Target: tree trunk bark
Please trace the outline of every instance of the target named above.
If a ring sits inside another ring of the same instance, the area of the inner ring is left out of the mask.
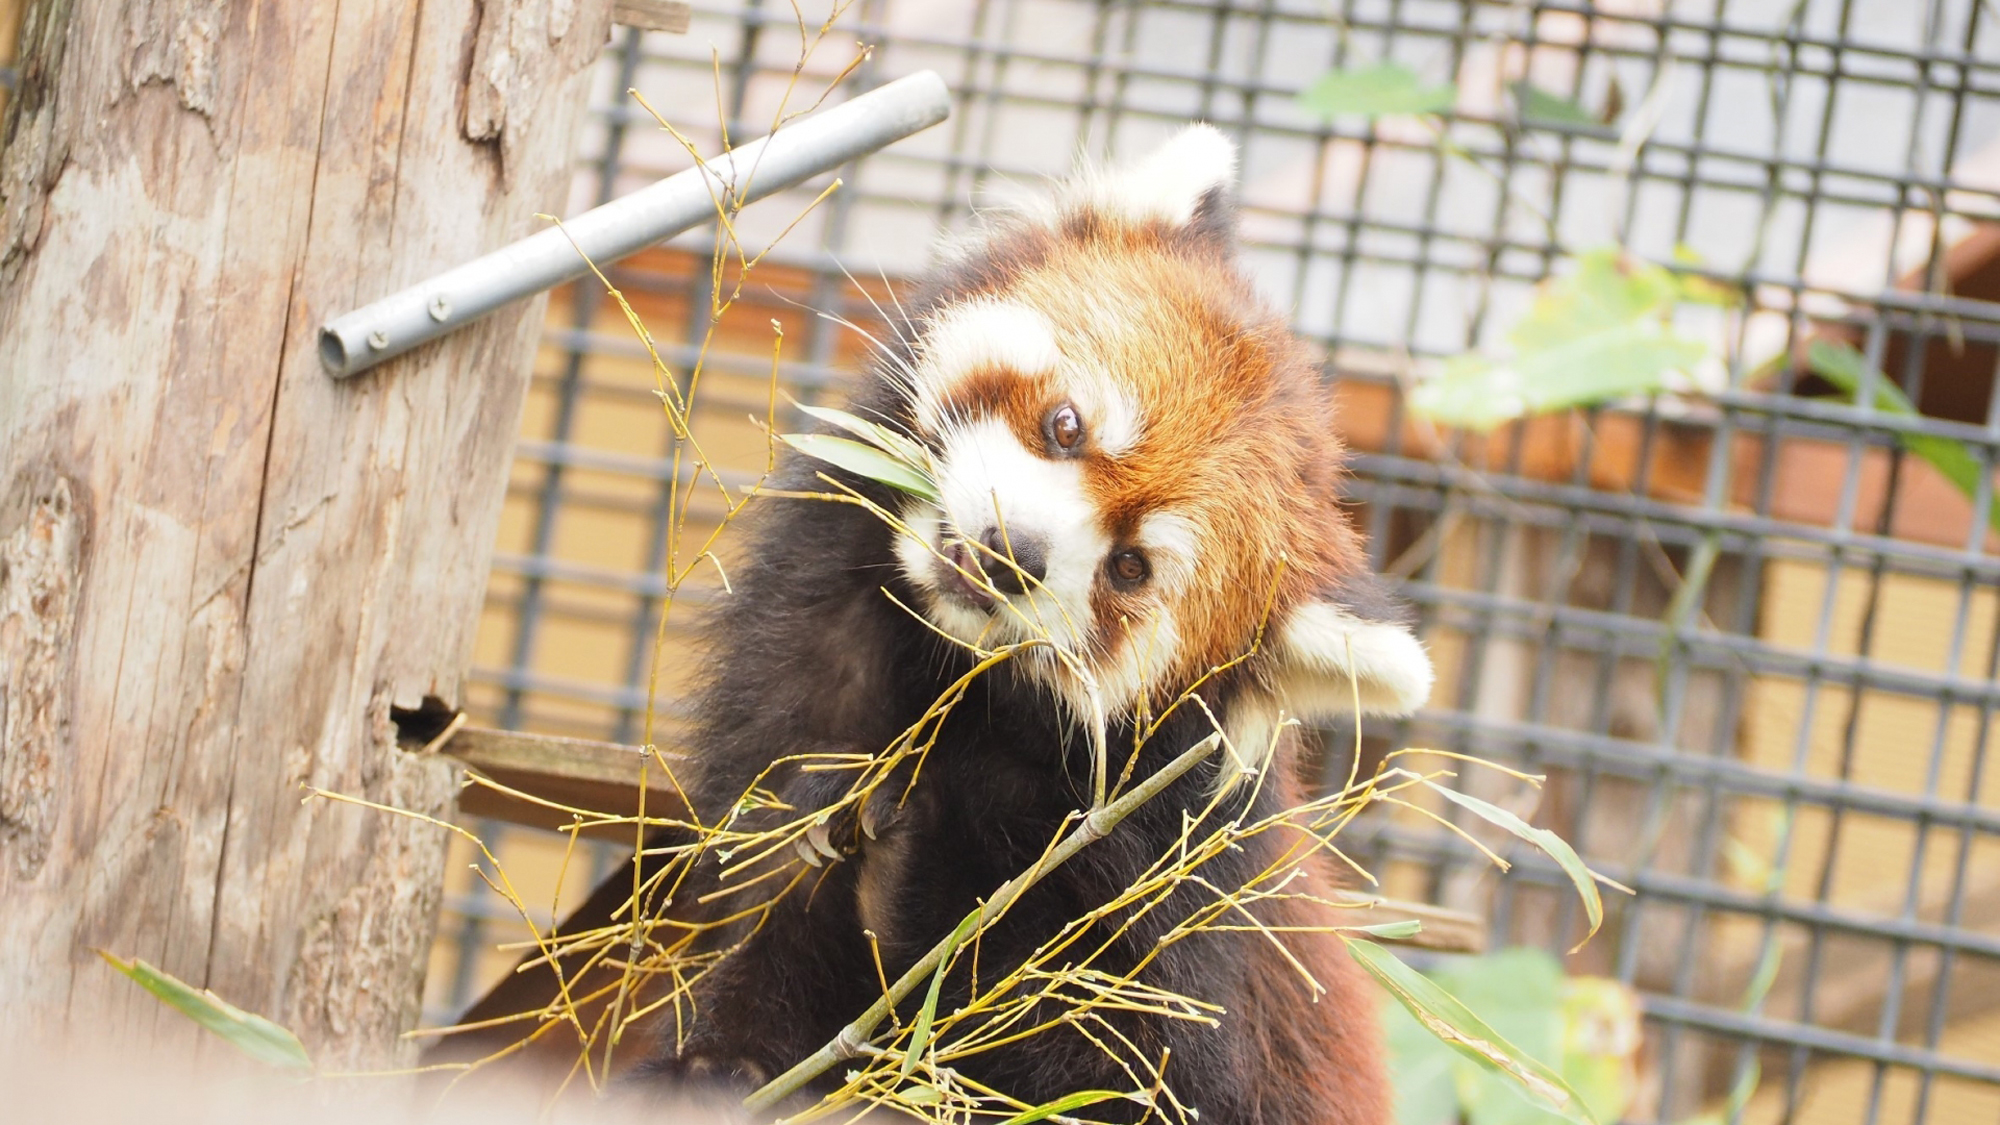
[[[599,0],[351,0],[337,5],[278,0],[29,0],[19,55],[19,86],[0,131],[0,1035],[83,1035],[156,1051],[162,1038],[196,1042],[192,1026],[110,970],[92,950],[135,956],[297,1030],[324,1067],[375,1066],[409,1057],[396,1037],[414,1023],[437,906],[446,839],[436,826],[301,796],[309,785],[440,816],[450,814],[455,778],[445,763],[398,749],[391,709],[460,699],[541,311],[534,301],[344,383],[322,373],[314,339],[321,321],[529,232],[565,198],[569,150],[612,6]]]

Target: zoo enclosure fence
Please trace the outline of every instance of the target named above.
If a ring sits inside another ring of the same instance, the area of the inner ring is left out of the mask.
[[[1395,731],[1369,732],[1365,753],[1406,745],[1445,748],[1550,776],[1538,800],[1491,771],[1468,771],[1464,785],[1555,830],[1635,895],[1608,897],[1605,930],[1567,966],[1628,981],[1644,999],[1644,1090],[1630,1118],[1671,1123],[1728,1107],[1753,1120],[1934,1124],[2000,1120],[2000,774],[1990,763],[2000,639],[1991,471],[2000,424],[2000,12],[1983,0],[1744,0],[1464,3],[1453,1],[860,0],[803,72],[807,100],[867,42],[855,89],[927,67],[944,74],[958,98],[952,121],[843,171],[844,186],[784,238],[709,356],[708,439],[748,472],[762,462],[762,435],[733,419],[762,410],[773,319],[786,330],[780,378],[801,399],[825,392],[866,358],[859,337],[809,310],[874,324],[872,303],[922,270],[936,234],[963,226],[976,202],[1066,171],[1075,152],[1132,154],[1197,116],[1240,141],[1247,259],[1260,285],[1327,354],[1354,454],[1352,495],[1379,567],[1402,578],[1442,677],[1429,708]],[[475,671],[474,717],[498,725],[621,741],[638,738],[663,588],[672,449],[644,351],[600,293],[572,289],[553,301],[504,517]],[[1544,279],[1606,244],[1736,290],[1735,306],[1680,311],[1678,327],[1712,342],[1715,358],[1684,392],[1533,420],[1482,437],[1433,429],[1408,411],[1404,390],[1453,355],[1502,345]],[[572,202],[584,207],[686,166],[686,156],[622,90],[633,86],[707,152],[719,144],[718,99],[733,138],[765,132],[798,62],[799,34],[790,4],[700,4],[688,36],[622,33],[605,54]],[[1465,841],[1416,818],[1382,816],[1346,842],[1393,894],[1486,913],[1496,942],[1568,950],[1582,922],[1558,868],[1515,847],[1502,877]],[[696,234],[611,271],[681,369],[707,332],[708,242]],[[500,904],[462,873],[450,888],[427,1009],[446,1020],[502,968]],[[1443,116],[1317,119],[1294,101],[1321,73],[1388,60],[1458,92]],[[1922,411],[1914,418],[1842,395],[1799,362],[1813,340],[1851,344]],[[745,213],[742,237],[758,246],[803,211],[824,180]],[[1977,477],[1955,483],[1912,450],[1929,438],[1967,450]],[[551,853],[535,833],[487,825],[512,867]],[[661,709],[671,720],[684,635],[670,624]],[[1578,112],[1529,113],[1521,81]],[[617,857],[570,869],[574,889]],[[1748,1075],[1762,1077],[1746,1103],[1727,1100]]]

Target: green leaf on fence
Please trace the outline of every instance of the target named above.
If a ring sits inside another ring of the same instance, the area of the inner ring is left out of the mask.
[[[1568,128],[1598,129],[1603,125],[1596,116],[1571,99],[1547,91],[1524,80],[1518,80],[1508,84],[1508,88],[1513,97],[1518,117],[1525,126],[1550,125]]]
[[[1580,948],[1601,926],[1603,909],[1601,898],[1596,885],[1598,876],[1591,872],[1570,845],[1554,832],[1531,826],[1514,813],[1477,797],[1428,781],[1427,785],[1446,798],[1524,841],[1533,844],[1554,859],[1570,879],[1584,904],[1589,924],[1588,934],[1575,948]]]
[[[97,952],[113,967],[176,1010],[217,1035],[253,1059],[288,1070],[310,1072],[314,1065],[302,1044],[291,1031],[259,1015],[239,1009],[206,990],[197,989],[141,960],[125,961],[103,950]]]
[[[781,439],[800,452],[893,488],[935,502],[940,498],[936,485],[921,468],[869,444],[827,434],[783,434]]]
[[[1733,308],[1745,304],[1746,296],[1742,288],[1693,273],[1675,273],[1674,277],[1679,288],[1680,299],[1688,303]],[[1672,260],[1678,267],[1703,268],[1706,264],[1702,255],[1686,243],[1676,243],[1672,253]]]
[[[1844,342],[1815,339],[1808,345],[1807,360],[1809,368],[1845,393],[1851,401],[1859,403],[1863,384],[1873,375],[1872,409],[1882,413],[1906,417],[1921,416],[1919,411],[1895,382],[1871,365],[1860,351]],[[1988,471],[1964,442],[1933,435],[1902,433],[1897,438],[1904,449],[1932,466],[1975,504],[1981,479]],[[1988,523],[2000,530],[2000,495],[1993,495],[1989,506]]]
[[[1457,98],[1456,87],[1450,84],[1426,86],[1414,71],[1400,63],[1386,61],[1329,72],[1299,94],[1297,101],[1302,108],[1325,117],[1352,115],[1368,117],[1438,113],[1451,109]]]
[[[1526,315],[1507,333],[1512,356],[1499,358],[1475,352],[1449,360],[1440,374],[1413,387],[1409,404],[1417,413],[1444,424],[1486,429],[1521,417],[1670,389],[1678,377],[1686,380],[1710,352],[1704,343],[1676,334],[1669,319],[1682,290],[1671,273],[1657,265],[1631,259],[1613,246],[1580,254],[1575,271],[1545,283]]]
[[[1464,1004],[1433,981],[1405,965],[1385,948],[1360,938],[1343,937],[1351,954],[1422,1026],[1462,1055],[1507,1077],[1537,1105],[1579,1125],[1595,1125],[1584,1102],[1559,1073],[1504,1038]]]

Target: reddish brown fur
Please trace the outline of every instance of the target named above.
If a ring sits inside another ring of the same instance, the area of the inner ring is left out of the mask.
[[[1326,991],[1315,999],[1297,969],[1266,941],[1256,948],[1248,993],[1238,1012],[1261,1068],[1275,1077],[1268,1090],[1269,1109],[1260,1106],[1260,1119],[1283,1121],[1319,1120],[1327,1125],[1380,1125],[1391,1120],[1392,1100],[1375,1013],[1375,990],[1336,940],[1295,934],[1287,940],[1287,950]],[[1278,899],[1260,913],[1266,925],[1306,929],[1350,923],[1336,909],[1303,897]],[[1305,874],[1293,888],[1323,899],[1336,884],[1319,844],[1304,832],[1296,832],[1287,854]],[[1288,773],[1279,783],[1278,803],[1292,807],[1304,800]],[[1313,1006],[1310,1018],[1299,1018],[1303,1005]]]
[[[1229,259],[1206,241],[1176,236],[1162,224],[1125,224],[1099,217],[1064,224],[1062,237],[1024,239],[1033,252],[1006,255],[1023,266],[1011,279],[985,279],[980,292],[1037,310],[1054,326],[1064,356],[1110,374],[1139,401],[1146,424],[1137,446],[1116,456],[1085,453],[1086,481],[1113,538],[1124,540],[1149,512],[1170,511],[1188,518],[1201,533],[1201,576],[1174,605],[1181,643],[1154,682],[1168,696],[1205,671],[1245,653],[1268,609],[1278,615],[1364,566],[1359,536],[1338,513],[1342,447],[1333,429],[1333,400],[1312,357]],[[1051,373],[983,371],[960,383],[947,401],[1003,416],[1026,447],[1039,448],[1041,420],[1061,396]],[[1106,659],[1139,623],[1128,619],[1138,602],[1103,591],[1097,600],[1099,659]]]

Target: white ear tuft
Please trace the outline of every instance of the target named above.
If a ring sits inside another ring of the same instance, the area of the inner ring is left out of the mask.
[[[1428,698],[1435,678],[1432,665],[1420,641],[1402,624],[1363,620],[1342,606],[1329,602],[1312,602],[1296,609],[1280,628],[1276,642],[1280,668],[1277,683],[1286,711],[1303,719],[1320,721],[1354,713],[1358,686],[1359,708],[1364,714],[1398,716],[1416,711]]]
[[[1188,225],[1211,192],[1232,189],[1236,181],[1237,146],[1217,128],[1201,122],[1184,127],[1161,146],[1135,164],[1084,174],[1076,185],[1075,202],[1135,221],[1163,221],[1176,225]]]

